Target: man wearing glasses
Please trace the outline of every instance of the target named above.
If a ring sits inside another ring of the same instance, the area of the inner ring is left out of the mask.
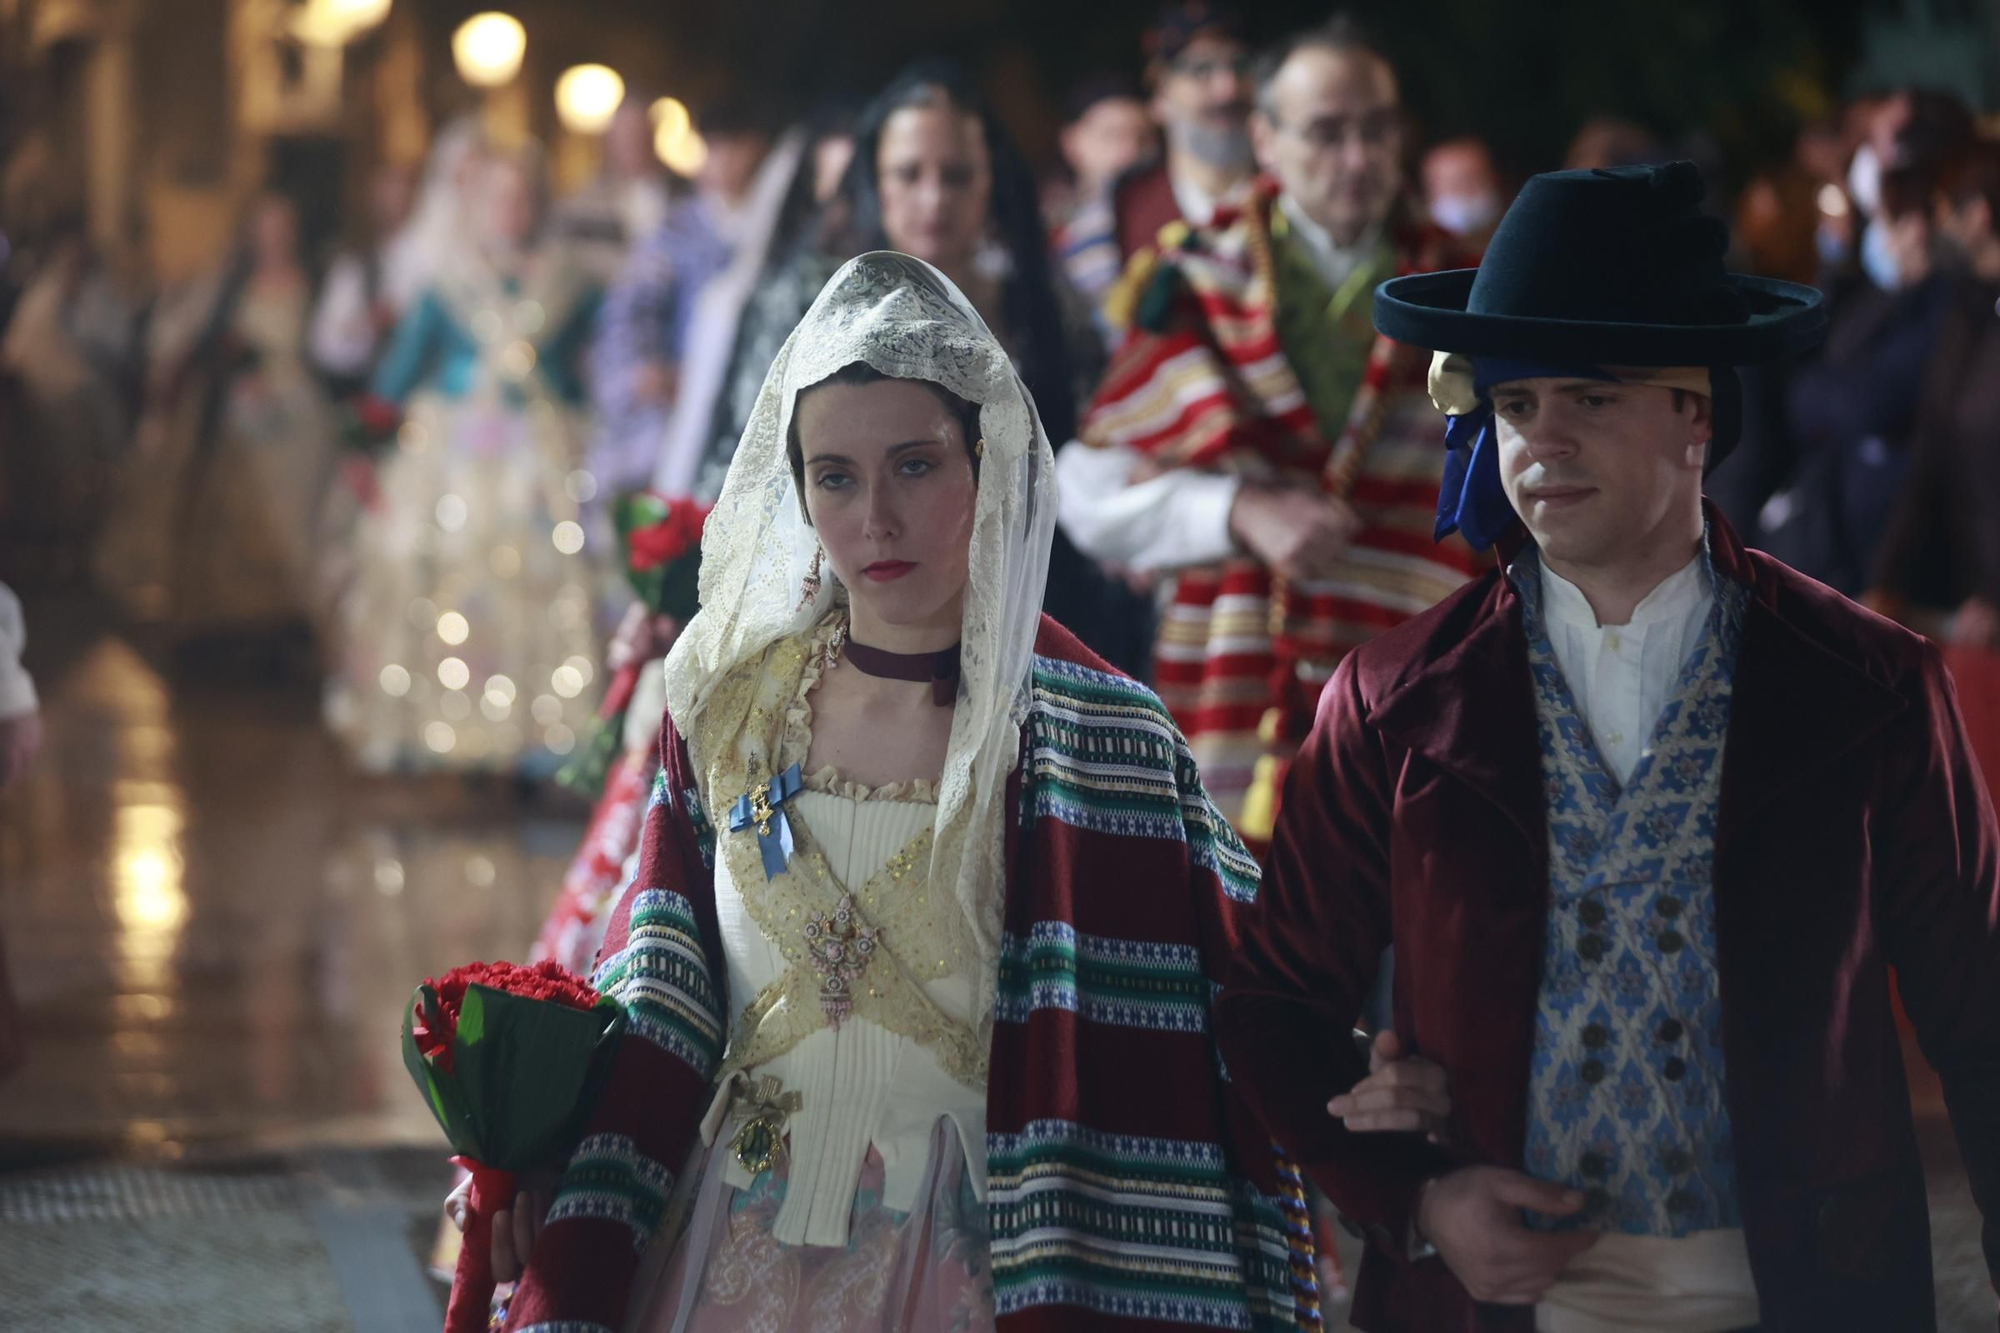
[[[1198,0],[1182,0],[1166,7],[1144,35],[1150,112],[1160,125],[1167,150],[1163,159],[1122,176],[1110,193],[1111,224],[1123,263],[1155,249],[1163,227],[1208,226],[1218,206],[1242,200],[1256,167],[1247,122],[1250,111],[1249,59],[1237,13]]]
[[[1251,133],[1264,175],[1244,203],[1168,242],[1136,292],[1134,324],[1091,407],[1081,435],[1092,448],[1064,450],[1058,465],[1063,524],[1080,547],[1106,564],[1175,581],[1157,643],[1154,683],[1191,741],[1210,793],[1254,849],[1270,838],[1278,772],[1309,728],[1319,691],[1345,652],[1447,596],[1477,568],[1468,547],[1428,541],[1444,459],[1436,446],[1422,355],[1377,337],[1369,319],[1375,286],[1402,273],[1447,267],[1449,241],[1410,206],[1401,167],[1401,109],[1394,70],[1350,23],[1339,20],[1293,37],[1256,65]]]

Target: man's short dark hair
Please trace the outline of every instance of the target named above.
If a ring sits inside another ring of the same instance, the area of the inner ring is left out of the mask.
[[[1252,76],[1257,108],[1268,117],[1275,118],[1269,95],[1271,86],[1282,69],[1294,55],[1306,50],[1320,50],[1338,54],[1365,53],[1393,70],[1393,64],[1376,38],[1358,19],[1348,13],[1337,13],[1324,22],[1286,37],[1262,53],[1253,65]]]

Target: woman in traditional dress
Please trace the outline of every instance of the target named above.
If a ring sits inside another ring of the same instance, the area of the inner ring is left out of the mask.
[[[537,158],[496,156],[479,167],[483,232],[434,275],[433,284],[399,326],[373,384],[376,395],[405,409],[405,423],[376,470],[373,496],[356,529],[353,581],[345,599],[343,669],[330,690],[328,717],[366,769],[444,768],[546,773],[572,749],[591,712],[585,696],[600,657],[593,615],[607,555],[587,536],[580,506],[590,491],[580,475],[579,366],[597,297],[588,277],[561,247],[541,242],[547,195]]]
[[[626,1005],[630,1027],[552,1203],[528,1194],[496,1225],[496,1270],[529,1254],[507,1327],[666,1331],[1040,1328],[1288,1328],[1312,1294],[1310,1255],[1289,1254],[1278,1161],[1221,1078],[1207,1024],[1210,987],[1257,892],[1257,868],[1205,795],[1187,747],[1153,694],[1111,670],[1040,610],[1054,523],[1053,456],[1020,373],[968,300],[937,270],[908,256],[874,252],[841,268],[776,358],[703,540],[702,607],[667,659],[668,714],[638,876],[616,911],[596,983]]]
[[[661,485],[712,501],[726,475],[773,359],[830,275],[857,251],[888,249],[911,254],[943,270],[971,299],[1018,369],[1053,440],[1070,439],[1077,407],[1094,386],[1103,358],[1088,308],[1051,269],[1033,179],[1006,132],[953,66],[931,61],[912,66],[863,111],[854,132],[855,149],[836,198],[826,202],[818,226],[780,229],[771,268],[743,309],[725,384],[695,448],[682,430],[662,460]],[[650,758],[629,751],[610,779],[536,949],[581,971],[595,955],[625,864],[636,850]],[[1075,624],[1089,645],[1125,669],[1145,664],[1151,639],[1146,601],[1112,584],[1058,534],[1047,609],[1065,624]],[[621,650],[665,652],[672,634],[639,634]],[[817,165],[820,148],[841,136],[822,133],[811,156]]]
[[[100,573],[138,615],[167,621],[177,647],[288,667],[304,667],[313,628],[324,629],[327,608],[320,594],[320,515],[336,460],[332,411],[304,353],[314,284],[301,258],[297,206],[280,195],[264,195],[249,208],[237,255],[218,274],[168,301],[153,328],[154,396],[140,449],[127,465],[114,518],[100,552]]]

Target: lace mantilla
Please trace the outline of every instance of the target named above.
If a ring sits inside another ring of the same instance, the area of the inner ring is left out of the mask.
[[[958,289],[937,270],[909,256],[879,251],[852,259],[833,276],[773,363],[704,534],[700,611],[677,642],[666,668],[669,709],[689,741],[698,771],[711,771],[725,746],[747,731],[771,736],[776,718],[751,719],[747,697],[725,697],[722,685],[736,669],[819,623],[844,593],[832,578],[809,604],[798,596],[818,543],[805,518],[787,458],[786,435],[798,393],[857,361],[893,376],[929,380],[978,405],[985,448],[969,550],[969,576],[961,638],[961,687],[941,780],[926,882],[956,898],[978,949],[979,1013],[990,1015],[1003,913],[1006,781],[1019,756],[1020,733],[1055,521],[1053,457],[1030,396],[997,339]]]

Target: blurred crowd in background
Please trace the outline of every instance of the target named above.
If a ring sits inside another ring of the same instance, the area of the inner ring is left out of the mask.
[[[1238,15],[1192,3],[1170,7],[1134,41],[1126,68],[1079,79],[1061,108],[1056,160],[1033,163],[967,70],[936,59],[784,119],[752,77],[693,108],[633,86],[604,107],[597,171],[561,193],[543,149],[472,111],[438,127],[421,162],[380,164],[357,194],[366,211],[332,226],[275,186],[250,199],[223,263],[201,276],[159,284],[101,251],[80,213],[62,205],[30,140],[12,152],[0,201],[0,461],[9,544],[55,577],[93,585],[188,660],[238,677],[324,680],[326,715],[364,769],[477,768],[545,775],[580,744],[626,602],[608,529],[611,500],[636,487],[712,500],[772,357],[827,276],[852,254],[887,247],[921,256],[954,277],[1014,353],[1057,446],[1073,438],[1134,313],[1135,279],[1167,226],[1204,224],[1246,200],[1257,176],[1255,46]],[[2000,143],[1959,95],[1924,85],[1875,89],[1804,125],[1789,152],[1736,180],[1711,160],[1709,207],[1733,227],[1733,268],[1820,285],[1833,327],[1824,349],[1750,379],[1744,440],[1710,490],[1746,535],[1809,574],[1947,640],[1984,649],[2000,639],[2000,527],[1981,518],[2000,497],[2000,452],[1987,447],[2000,399]],[[1384,170],[1364,147],[1319,154],[1324,189],[1382,193],[1477,254],[1527,171],[1715,156],[1704,137],[1674,139],[1612,116],[1581,123],[1562,160],[1519,162],[1475,134],[1427,140],[1406,105]],[[1050,607],[1136,675],[1151,671],[1150,581],[1060,545]]]

